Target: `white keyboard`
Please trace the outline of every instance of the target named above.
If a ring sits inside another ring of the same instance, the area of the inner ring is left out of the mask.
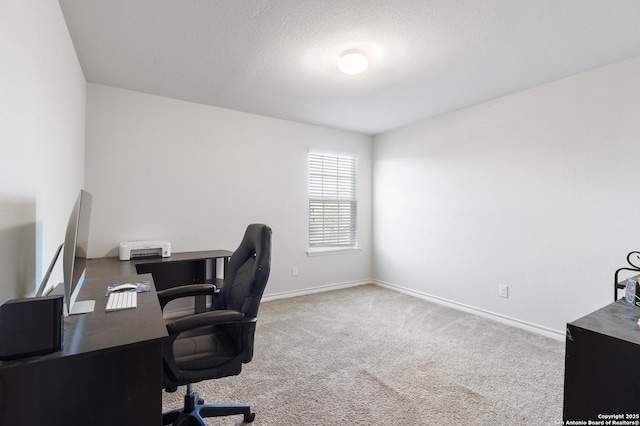
[[[137,291],[121,291],[119,292],[114,292],[110,293],[108,299],[105,311],[111,311],[127,309],[136,308],[137,306]]]

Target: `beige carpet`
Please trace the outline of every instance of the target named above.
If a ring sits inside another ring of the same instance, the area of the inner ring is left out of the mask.
[[[376,286],[368,285],[353,288],[263,303],[260,309],[254,358],[239,376],[198,383],[194,387],[207,402],[249,402],[256,413],[255,425],[554,425],[561,424],[564,362],[564,343]],[[183,387],[175,394],[164,394],[164,411],[181,406]],[[240,425],[242,416],[208,420],[210,425]]]

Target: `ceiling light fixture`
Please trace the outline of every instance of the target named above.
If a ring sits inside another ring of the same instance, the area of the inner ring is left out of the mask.
[[[359,74],[365,71],[368,67],[368,59],[366,55],[362,52],[358,50],[348,50],[343,53],[338,63],[338,67],[343,73],[351,75]]]

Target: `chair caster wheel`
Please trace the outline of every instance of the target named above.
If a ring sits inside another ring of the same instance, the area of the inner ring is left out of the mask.
[[[245,414],[244,417],[244,422],[249,423],[253,422],[255,419],[255,412],[251,411],[249,414]]]

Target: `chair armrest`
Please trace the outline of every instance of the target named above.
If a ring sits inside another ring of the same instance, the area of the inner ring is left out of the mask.
[[[162,309],[171,301],[180,298],[194,296],[209,296],[207,295],[215,296],[219,291],[215,285],[211,284],[192,284],[188,285],[184,285],[173,287],[156,292]]]
[[[167,323],[167,330],[171,335],[197,328],[227,323],[236,323],[247,322],[242,312],[231,310],[216,310],[192,315]],[[247,320],[256,320],[253,318],[247,318]]]

